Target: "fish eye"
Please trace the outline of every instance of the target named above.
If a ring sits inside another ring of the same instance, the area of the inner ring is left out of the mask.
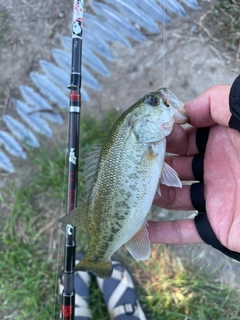
[[[146,102],[152,106],[156,106],[159,105],[159,98],[155,95],[149,95],[148,97],[147,95]]]

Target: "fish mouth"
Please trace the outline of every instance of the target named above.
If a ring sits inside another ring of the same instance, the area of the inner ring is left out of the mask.
[[[177,98],[177,96],[168,89],[166,88],[161,88],[157,90],[160,94],[163,100],[164,100],[164,104],[168,105],[169,107],[173,109],[174,113],[174,119],[175,123],[183,124],[187,122],[188,120],[188,115],[185,109],[184,104],[184,103]]]
[[[178,107],[177,110],[174,106],[175,112],[174,118],[175,122],[176,123],[183,124],[188,122],[188,115],[185,109],[184,104],[185,103],[181,102]]]

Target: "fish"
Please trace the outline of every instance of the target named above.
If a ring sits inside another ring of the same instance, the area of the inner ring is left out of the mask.
[[[77,226],[89,235],[89,243],[87,251],[82,260],[75,266],[74,271],[88,271],[101,278],[111,277],[112,271],[111,257],[123,244],[136,260],[149,260],[151,250],[148,234],[146,217],[151,207],[156,191],[160,194],[159,183],[175,187],[183,187],[177,174],[164,160],[166,149],[166,137],[170,134],[175,123],[183,124],[187,122],[188,118],[182,102],[167,88],[162,88],[147,94],[123,113],[114,124],[102,147],[98,147],[89,152],[83,167],[83,178],[85,182],[85,198],[82,204],[58,220],[63,223]]]

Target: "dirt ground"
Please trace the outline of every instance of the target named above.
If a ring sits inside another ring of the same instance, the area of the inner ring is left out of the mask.
[[[111,47],[116,58],[114,62],[104,61],[111,73],[111,78],[106,78],[96,75],[101,87],[101,91],[87,90],[91,100],[90,102],[83,102],[83,114],[92,109],[100,112],[108,108],[118,107],[124,110],[146,93],[164,86],[168,87],[184,102],[191,100],[204,90],[216,84],[232,84],[238,73],[237,64],[233,55],[218,48],[216,43],[212,42],[208,35],[201,26],[201,21],[211,5],[208,1],[199,0],[200,9],[196,11],[185,8],[188,14],[186,19],[172,15],[173,23],[164,27],[160,25],[160,35],[147,35],[147,41],[141,45],[132,41],[133,49],[127,49],[116,42]],[[38,1],[30,0],[0,0],[0,90],[0,127],[4,128],[1,115],[5,114],[15,114],[10,102],[10,98],[20,98],[19,85],[32,85],[29,75],[30,71],[39,71],[39,59],[51,60],[51,48],[61,48],[59,35],[65,35],[70,36],[70,25],[72,18],[72,2],[61,0]],[[213,268],[212,260],[223,263],[220,273],[221,278],[224,283],[236,284],[235,278],[239,276],[239,264],[204,246],[196,246],[194,250],[195,261],[204,268],[208,267]],[[54,134],[67,133],[67,125],[66,120],[64,125],[60,127],[54,127]],[[189,252],[186,247],[177,248],[180,254],[184,251]],[[7,178],[6,173],[0,171],[0,176]],[[86,13],[90,9],[86,0]],[[189,255],[193,257],[193,249]]]
[[[172,15],[173,23],[164,27],[160,24],[160,35],[146,35],[148,40],[142,44],[132,42],[133,48],[127,49],[118,43],[114,43],[111,47],[116,58],[114,62],[103,61],[111,71],[111,78],[105,78],[95,74],[101,86],[101,91],[87,90],[92,101],[83,104],[83,110],[94,108],[102,110],[116,106],[125,109],[147,92],[163,86],[169,87],[178,97],[184,101],[190,100],[205,89],[219,83],[231,84],[237,73],[235,62],[231,55],[216,48],[204,31],[199,27],[199,23],[210,6],[209,1],[199,0],[200,10],[186,9],[188,16],[184,18]],[[0,65],[1,74],[0,83],[1,102],[0,107],[0,114],[11,112],[10,97],[20,97],[19,88],[20,84],[33,85],[29,77],[30,71],[40,71],[39,59],[52,60],[51,49],[56,47],[61,48],[59,35],[65,35],[70,36],[70,25],[72,17],[72,1],[56,0],[49,0],[47,6],[45,2],[5,0],[4,4],[2,8],[6,9],[0,18]],[[86,12],[90,11],[88,1],[85,1]]]

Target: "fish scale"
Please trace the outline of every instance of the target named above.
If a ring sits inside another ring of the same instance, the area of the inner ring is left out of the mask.
[[[86,185],[85,202],[70,213],[59,220],[63,222],[78,226],[89,234],[89,246],[86,254],[82,260],[76,265],[75,270],[91,272],[102,278],[110,277],[112,272],[111,256],[124,244],[132,256],[138,260],[147,260],[150,255],[150,244],[148,236],[146,218],[152,204],[159,182],[170,186],[181,187],[181,183],[175,171],[164,162],[166,147],[166,136],[170,134],[174,123],[183,123],[187,122],[187,116],[183,105],[172,92],[165,88],[163,88],[146,95],[123,113],[115,123],[102,148],[89,153],[85,162],[83,175]]]
[[[157,163],[163,163],[163,154],[160,159],[154,159],[156,166],[147,166],[144,160],[141,167],[139,164],[144,157],[148,158],[148,145],[143,148],[140,144],[137,149],[135,148],[134,157],[132,152],[132,148],[124,148],[125,152],[121,154],[121,150],[127,143],[131,146],[136,145],[136,137],[129,127],[122,125],[115,139],[115,144],[109,152],[105,159],[105,166],[99,167],[98,183],[94,188],[94,192],[101,195],[101,201],[100,206],[97,201],[97,210],[93,210],[95,214],[94,221],[98,221],[100,214],[106,212],[103,224],[93,223],[90,226],[91,230],[87,229],[88,233],[92,233],[89,251],[94,251],[95,255],[91,254],[91,259],[95,261],[98,260],[105,260],[113,250],[114,251],[129,240],[129,237],[132,237],[143,223],[152,203],[151,197],[149,197],[149,190],[151,193],[152,187],[156,190],[161,168]],[[111,180],[111,185],[108,187],[109,176],[105,173],[108,169],[116,179]],[[106,242],[110,243],[110,239],[115,233],[116,239],[107,249]],[[118,217],[121,217],[121,228],[115,226],[118,221]],[[124,227],[131,225],[127,234]],[[125,170],[125,164],[131,169],[130,172]],[[102,255],[95,248],[97,243]],[[116,162],[121,162],[121,167],[115,165]],[[142,188],[133,188],[139,184]],[[121,177],[120,181],[116,181],[117,177]],[[103,195],[102,188],[106,188]],[[152,185],[147,184],[149,179]],[[150,176],[148,171],[152,171]],[[98,236],[102,234],[102,239]],[[114,185],[115,189],[110,188]],[[109,223],[105,223],[106,219]],[[134,180],[134,185],[131,184]],[[92,247],[96,250],[91,250]],[[139,206],[141,209],[139,212]],[[123,136],[124,131],[124,140]]]

